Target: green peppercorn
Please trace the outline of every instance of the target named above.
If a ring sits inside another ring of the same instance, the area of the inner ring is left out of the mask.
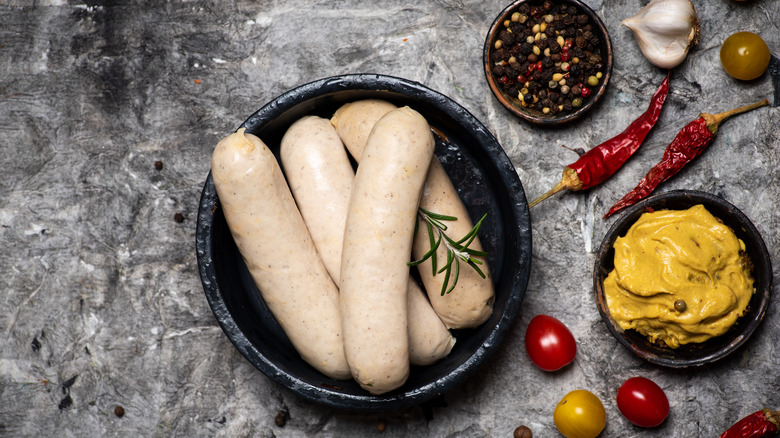
[[[596,76],[592,75],[588,77],[587,81],[588,85],[593,86],[597,86],[599,82],[599,80]]]
[[[582,99],[578,97],[576,98],[574,98],[571,103],[573,108],[579,108],[582,104]]]

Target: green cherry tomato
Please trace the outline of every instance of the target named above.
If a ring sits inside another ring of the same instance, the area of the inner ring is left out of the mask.
[[[598,397],[589,391],[581,389],[570,392],[559,402],[554,411],[554,422],[560,433],[567,438],[595,438],[601,433],[606,424],[606,414],[604,406]]]
[[[751,80],[759,77],[767,70],[770,59],[770,54],[768,46],[760,36],[751,32],[737,32],[726,39],[721,46],[720,55],[721,64],[726,72],[734,78],[742,80]]]

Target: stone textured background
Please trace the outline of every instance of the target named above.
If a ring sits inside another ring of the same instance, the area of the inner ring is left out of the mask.
[[[582,193],[560,195],[533,209],[533,269],[520,316],[499,351],[472,378],[431,405],[381,414],[351,414],[312,404],[267,379],[238,354],[213,319],[198,278],[194,246],[197,205],[215,143],[266,102],[285,91],[315,79],[345,73],[383,73],[418,81],[453,98],[488,126],[511,157],[529,198],[535,198],[557,182],[563,167],[577,157],[563,146],[589,148],[622,131],[642,110],[665,74],[644,60],[630,31],[619,23],[636,12],[647,0],[585,0],[607,24],[616,53],[613,78],[603,104],[581,122],[557,130],[534,128],[507,113],[488,90],[481,68],[482,46],[490,23],[507,2],[491,0],[381,1],[107,1],[100,4],[65,0],[9,1],[0,4],[0,275],[0,436],[150,436],[361,437],[375,435],[380,421],[387,422],[382,436],[457,437],[509,436],[520,423],[530,426],[537,437],[558,436],[551,416],[556,402],[572,389],[587,388],[602,398],[609,416],[603,437],[715,437],[740,417],[764,407],[780,409],[780,305],[775,296],[763,325],[743,349],[713,365],[686,371],[665,370],[638,359],[609,335],[593,303],[591,278],[595,252],[611,222],[600,216],[648,170],[680,127],[704,111],[714,113],[773,95],[769,75],[748,83],[734,81],[722,71],[718,58],[719,46],[729,34],[743,29],[760,33],[775,53],[780,52],[780,1],[694,0],[702,23],[701,43],[675,71],[661,120],[634,158],[605,185]],[[723,196],[749,216],[762,233],[772,257],[775,278],[780,278],[780,120],[777,108],[763,108],[726,122],[708,152],[660,189],[694,188]],[[528,362],[522,339],[529,319],[540,312],[556,316],[570,327],[580,346],[575,363],[558,373],[544,373]],[[671,415],[661,428],[646,430],[632,426],[619,414],[613,399],[622,380],[639,374],[657,381],[671,400]],[[273,422],[280,411],[288,418],[283,428]]]

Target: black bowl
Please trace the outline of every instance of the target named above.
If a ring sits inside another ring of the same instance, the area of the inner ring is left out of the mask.
[[[599,250],[594,272],[595,297],[600,314],[610,332],[626,347],[642,358],[652,363],[673,368],[682,368],[707,364],[718,360],[733,352],[746,342],[763,320],[769,304],[773,281],[771,262],[765,243],[752,222],[737,208],[720,197],[702,191],[676,190],[653,196],[629,208],[612,226],[606,235]],[[612,318],[607,307],[602,282],[614,268],[614,242],[619,236],[623,236],[645,211],[667,210],[684,210],[701,203],[717,218],[732,229],[739,239],[745,243],[748,255],[754,267],[752,273],[754,280],[755,292],[744,315],[724,334],[701,343],[686,344],[674,349],[650,342],[645,336],[633,330],[623,330]]]
[[[506,7],[497,17],[491,26],[487,35],[483,51],[483,64],[485,76],[489,86],[494,95],[504,107],[517,116],[533,124],[545,126],[558,126],[578,119],[590,111],[604,95],[611,77],[613,62],[613,49],[607,29],[598,15],[582,1],[576,0],[551,0],[554,4],[564,6],[573,6],[583,13],[587,15],[592,26],[592,31],[599,39],[598,47],[603,61],[603,77],[590,96],[584,99],[582,106],[570,112],[554,114],[545,114],[538,110],[522,106],[517,95],[511,95],[504,90],[491,72],[494,63],[491,59],[491,55],[495,50],[494,44],[502,30],[505,29],[504,22],[511,19],[512,14],[517,11],[522,5],[537,6],[542,6],[546,0],[517,0]]]
[[[456,331],[457,344],[446,358],[430,366],[412,368],[409,379],[401,388],[383,395],[371,395],[355,382],[333,380],[316,371],[301,359],[263,302],[234,243],[225,221],[210,173],[203,189],[197,222],[196,243],[199,271],[207,299],[219,324],[237,349],[256,367],[271,379],[310,400],[333,407],[356,411],[384,411],[404,408],[432,400],[466,380],[498,347],[518,313],[528,282],[531,257],[531,227],[527,203],[521,183],[513,166],[498,142],[474,116],[449,98],[418,83],[389,76],[362,74],[327,78],[303,85],[277,97],[248,118],[241,126],[262,139],[278,156],[280,139],[291,124],[308,113],[330,118],[338,107],[347,102],[368,98],[384,99],[398,105],[408,105],[424,115],[437,134],[436,154],[451,178],[473,219],[489,213],[480,230],[480,238],[487,252],[496,294],[494,313],[486,323],[474,329]]]

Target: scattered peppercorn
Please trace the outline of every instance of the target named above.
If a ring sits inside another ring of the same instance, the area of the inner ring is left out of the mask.
[[[538,0],[524,3],[511,13],[491,45],[492,49],[488,57],[494,64],[490,70],[494,80],[500,89],[512,99],[516,98],[517,105],[532,111],[548,114],[568,113],[582,106],[604,78],[604,67],[599,37],[594,34],[594,26],[588,15],[575,6],[557,5],[554,0]],[[543,91],[556,93],[555,100],[542,95]]]
[[[681,299],[679,299],[674,302],[674,308],[679,312],[683,312],[687,310],[687,305],[685,301]]]
[[[184,221],[184,217],[182,213],[178,212],[176,214],[175,212],[174,218],[175,222],[180,223],[181,223]]]
[[[155,160],[154,166],[156,170],[162,170],[163,168],[163,162],[159,160],[157,160],[156,162]]]
[[[286,416],[285,412],[281,411],[279,412],[278,412],[274,419],[275,424],[279,427],[284,427],[286,424]]]
[[[377,430],[380,434],[381,433],[386,429],[386,426],[387,424],[385,420],[379,420],[378,424],[377,425]]]
[[[118,417],[120,417],[120,418],[124,416],[125,412],[123,407],[119,405],[117,405],[114,410],[114,414]]]
[[[531,429],[526,426],[522,425],[515,429],[513,434],[513,438],[532,438],[532,433]]]

